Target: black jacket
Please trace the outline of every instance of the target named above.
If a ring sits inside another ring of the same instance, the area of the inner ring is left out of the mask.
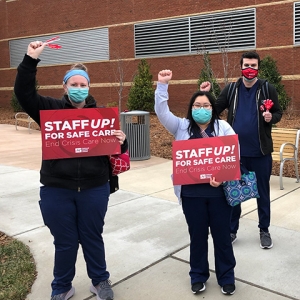
[[[256,94],[257,110],[258,118],[259,140],[261,151],[264,156],[273,152],[273,145],[271,133],[272,128],[272,124],[275,124],[281,120],[282,114],[282,110],[279,104],[277,92],[274,86],[268,83],[268,97],[272,100],[274,104],[270,111],[272,114],[272,119],[269,123],[265,122],[260,107],[262,105],[262,101],[266,99],[262,92],[262,87],[266,82],[266,80],[258,79],[258,88]],[[227,119],[228,123],[232,125],[234,121],[238,100],[238,92],[239,86],[242,81],[241,77],[237,82],[235,91],[232,94],[231,100],[228,92],[229,88],[229,85],[226,85],[219,96],[216,102],[216,107],[218,115],[219,114],[228,107],[228,115]],[[247,126],[247,124],[244,125]]]
[[[110,174],[110,168],[108,156],[95,156],[88,157],[48,160],[43,160],[40,172],[40,182],[44,185],[48,186],[72,189],[78,190],[91,188],[103,185],[108,182]],[[34,59],[27,55],[25,55],[24,59],[18,67],[18,71],[15,83],[14,91],[20,104],[27,113],[40,125],[40,110],[61,109],[75,109],[69,100],[67,95],[64,95],[61,100],[42,96],[37,93],[35,85],[36,79],[37,65],[40,59]],[[84,108],[96,108],[96,101],[91,95],[86,100],[86,104]],[[121,147],[122,154],[128,149],[127,139]]]

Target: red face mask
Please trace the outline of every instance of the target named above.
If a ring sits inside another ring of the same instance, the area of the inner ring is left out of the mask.
[[[242,76],[243,76],[248,79],[251,80],[255,78],[255,76],[256,78],[258,74],[258,70],[256,69],[254,69],[250,67],[242,69]]]

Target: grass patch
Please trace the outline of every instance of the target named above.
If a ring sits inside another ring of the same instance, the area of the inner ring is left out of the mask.
[[[34,260],[30,252],[29,248],[21,242],[17,240],[8,237],[2,233],[0,241],[0,300],[8,299],[19,300],[24,300],[27,296],[31,290],[31,286],[35,280],[37,274]]]

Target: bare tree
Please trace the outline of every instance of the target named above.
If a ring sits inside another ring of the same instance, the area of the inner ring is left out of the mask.
[[[212,20],[212,26],[213,24],[211,31],[210,31],[212,39],[216,44],[219,51],[221,53],[223,70],[223,76],[225,85],[226,85],[228,84],[229,72],[230,63],[229,65],[228,53],[230,45],[230,40],[232,29],[232,19],[225,21],[218,26],[216,27],[214,23],[214,20]]]
[[[202,22],[203,27],[207,29],[208,35],[207,42],[209,41],[210,47],[205,46],[209,43],[207,43],[203,43],[197,46],[197,53],[203,56],[204,66],[211,68],[211,64],[208,65],[206,61],[207,58],[205,56],[209,55],[209,51],[220,52],[222,61],[222,65],[223,73],[222,75],[225,85],[228,83],[234,72],[236,64],[231,64],[229,60],[228,53],[230,49],[230,39],[232,35],[232,22],[231,18],[223,21],[223,22],[216,24],[212,17],[210,22]],[[214,78],[220,77],[211,69],[210,72]]]
[[[131,83],[125,81],[126,76],[129,69],[130,60],[124,59],[123,59],[120,51],[119,50],[115,50],[114,57],[116,57],[116,59],[114,59],[115,63],[113,66],[113,72],[115,84],[113,84],[117,91],[118,97],[118,101],[116,101],[118,106],[119,112],[123,111],[122,110],[122,100],[129,95],[128,94],[124,94],[124,88],[131,85]],[[133,78],[133,74],[132,73],[131,78]]]
[[[118,84],[116,87],[117,87],[118,99],[118,107],[120,113],[122,109],[122,100],[124,96],[123,95],[125,73],[124,62],[125,61],[119,58],[117,60],[117,67],[113,69],[114,75]]]
[[[198,85],[199,87],[201,83],[205,81],[209,81],[211,83],[211,87],[212,93],[216,99],[220,93],[221,90],[219,85],[216,79],[216,77],[211,66],[211,60],[209,54],[209,52],[204,50],[205,49],[198,49],[197,51],[202,57],[203,62],[204,66],[201,71],[200,74],[198,81]]]

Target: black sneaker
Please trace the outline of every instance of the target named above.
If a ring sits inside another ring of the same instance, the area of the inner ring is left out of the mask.
[[[201,282],[199,282],[192,284],[192,285],[191,289],[194,294],[199,293],[197,292],[201,292],[205,290],[205,284]]]
[[[235,292],[235,284],[228,284],[224,285],[221,289],[222,293],[226,295],[233,295]]]
[[[260,234],[260,247],[263,249],[269,249],[273,247],[273,245],[271,237],[269,232],[267,232],[261,231]]]
[[[230,236],[231,236],[231,240],[232,244],[237,240],[237,235],[233,233],[231,233]]]

